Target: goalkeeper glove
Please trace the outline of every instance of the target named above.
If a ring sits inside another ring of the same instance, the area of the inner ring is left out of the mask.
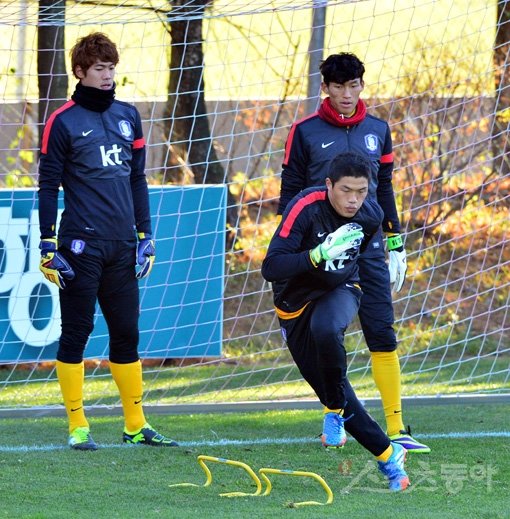
[[[136,277],[138,279],[142,279],[148,276],[155,260],[155,244],[150,233],[138,233],[138,238],[139,240],[137,245],[136,258],[137,264],[141,267],[137,270]]]
[[[317,266],[321,261],[328,260],[333,260],[338,258],[343,254],[350,249],[357,249],[361,244],[364,236],[361,225],[354,223],[349,223],[340,227],[332,233],[330,233],[322,243],[310,251],[310,257],[314,266]]]
[[[41,256],[39,268],[47,280],[57,285],[60,289],[64,289],[66,285],[64,280],[71,280],[75,278],[75,273],[67,261],[57,250],[57,242],[56,238],[47,238],[40,241],[39,247],[41,251]]]
[[[403,246],[403,242],[400,234],[387,234],[387,246],[389,254],[389,263],[390,283],[392,283],[394,291],[398,293],[402,288],[405,279],[407,268],[406,253]]]

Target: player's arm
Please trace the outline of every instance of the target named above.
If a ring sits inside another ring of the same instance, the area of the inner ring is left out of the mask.
[[[307,155],[299,126],[294,123],[288,135],[285,147],[285,154],[282,166],[281,178],[280,197],[277,214],[282,216],[290,201],[302,190],[306,188],[306,171],[308,160]]]
[[[286,210],[281,222],[270,243],[267,254],[262,266],[262,275],[266,280],[271,281],[285,280],[308,271],[316,269],[323,262],[336,259],[350,249],[359,248],[364,237],[362,227],[356,223],[349,223],[340,227],[325,237],[323,241],[310,249],[303,249],[303,243],[309,243],[319,239],[313,235],[313,222],[316,217],[315,211],[308,205],[303,208],[297,197]]]
[[[137,242],[136,261],[138,266],[136,276],[139,280],[148,276],[153,266],[155,259],[155,244],[152,234],[148,187],[145,173],[146,153],[140,115],[136,109],[135,132],[132,148],[131,173],[130,178],[138,243]]]
[[[287,279],[308,271],[318,268],[321,263],[337,259],[342,256],[348,251],[359,249],[364,238],[362,226],[354,222],[345,224],[326,236],[323,242],[309,250],[301,251],[299,243],[294,240],[292,245],[280,236],[274,236],[262,266],[262,276],[269,281],[277,281]]]
[[[52,238],[56,236],[56,224],[58,208],[58,196],[67,155],[70,151],[68,141],[67,132],[59,118],[50,119],[44,130],[38,168],[38,182],[39,188],[38,192],[39,214],[39,218],[41,238]]]
[[[378,177],[377,200],[384,212],[384,218],[382,224],[383,229],[387,235],[387,247],[389,254],[389,263],[390,281],[393,285],[393,289],[397,292],[401,290],[406,277],[407,268],[406,253],[404,249],[404,244],[400,234],[401,230],[392,182],[393,172],[393,157],[391,135],[388,126],[385,141]]]
[[[146,156],[146,152],[145,141],[142,130],[141,117],[136,109],[136,116],[134,134],[134,138],[132,146],[132,154],[130,179],[134,210],[136,228],[138,233],[152,234],[147,180],[145,172]]]
[[[384,218],[384,214],[382,209],[376,200],[368,197],[364,202],[354,219],[354,221],[358,223],[363,227],[364,239],[360,249],[360,253],[363,253],[374,236],[379,230],[382,222]]]
[[[302,273],[312,270],[314,267],[308,250],[301,250],[301,242],[306,232],[307,226],[303,217],[296,220],[292,226],[292,230],[286,238],[282,234],[282,229],[289,212],[287,210],[269,245],[266,256],[262,264],[261,271],[262,275],[266,280],[271,282],[290,278]]]
[[[393,180],[393,168],[394,164],[391,135],[389,126],[387,126],[378,175],[377,200],[384,213],[384,217],[382,225],[384,232],[400,233],[400,223],[396,206],[395,196],[392,182]]]
[[[51,118],[49,122],[44,129],[39,163],[38,176],[39,188],[38,192],[40,229],[41,239],[39,245],[41,253],[39,268],[47,280],[55,284],[61,289],[65,288],[67,280],[71,280],[75,277],[75,273],[67,261],[58,251],[58,246],[56,236],[56,222],[58,210],[58,194],[67,153],[69,152],[67,133],[59,119]]]

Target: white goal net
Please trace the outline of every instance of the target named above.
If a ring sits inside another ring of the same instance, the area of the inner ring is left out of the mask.
[[[58,295],[38,271],[37,157],[43,122],[74,90],[75,80],[69,72],[69,51],[77,39],[93,31],[104,31],[118,44],[121,59],[117,69],[117,98],[136,104],[142,116],[148,152],[147,172],[157,247],[157,264],[149,280],[141,284],[141,338],[146,404],[157,405],[301,399],[314,398],[309,387],[303,382],[281,339],[269,286],[260,276],[260,265],[275,226],[283,148],[291,123],[315,110],[320,100],[318,63],[330,53],[352,51],[364,61],[366,70],[363,98],[373,114],[390,121],[395,155],[394,186],[403,224],[409,269],[404,288],[394,299],[405,396],[509,394],[510,324],[510,225],[509,84],[510,2],[493,0],[380,0],[348,1],[134,0],[130,2],[95,0],[1,0],[0,95],[0,410],[62,407],[53,363],[59,335]],[[96,327],[86,351],[86,401],[96,407],[120,404],[107,366],[108,336],[98,309]],[[357,321],[350,327],[347,340],[350,378],[362,397],[377,396],[370,372],[370,358]]]

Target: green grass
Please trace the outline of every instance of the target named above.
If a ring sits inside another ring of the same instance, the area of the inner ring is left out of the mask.
[[[316,437],[321,428],[321,414],[314,411],[283,411],[197,415],[155,415],[150,417],[152,425],[184,443],[180,448],[164,449],[118,446],[123,422],[120,417],[90,417],[94,439],[104,446],[96,452],[75,452],[66,447],[66,422],[60,418],[20,419],[1,419],[2,440],[0,446],[0,517],[35,518],[198,518],[272,518],[276,517],[309,518],[335,517],[366,518],[482,518],[508,517],[508,481],[510,477],[510,449],[508,441],[508,404],[412,407],[406,409],[406,419],[432,448],[431,455],[410,456],[406,465],[413,486],[402,494],[390,494],[370,455],[351,438],[342,452],[332,452],[322,449]],[[326,495],[318,483],[310,479],[287,476],[272,476],[273,491],[266,497],[220,497],[218,493],[236,491],[253,492],[256,486],[240,468],[210,463],[213,479],[211,486],[171,488],[167,485],[183,482],[205,483],[205,476],[196,460],[199,453],[246,462],[257,472],[262,466],[320,473],[334,492],[334,502],[329,506],[293,508],[291,503],[304,500],[325,501]],[[286,438],[306,439],[300,443],[279,444],[275,442],[261,443],[262,439],[282,440]],[[486,432],[506,432],[507,437],[475,437]],[[466,433],[457,438],[437,438],[438,434]],[[246,440],[241,444],[217,445],[222,440]],[[371,413],[381,422],[379,409]]]
[[[289,359],[283,358],[280,363],[252,362],[241,362],[236,364],[220,363],[213,365],[199,365],[182,367],[144,368],[144,403],[149,404],[202,403],[234,401],[254,401],[272,399],[314,398],[312,390],[301,378],[296,367]],[[471,393],[476,392],[508,392],[508,356],[463,358],[462,362],[430,356],[423,360],[408,359],[403,364],[403,379],[404,396]],[[2,393],[0,407],[61,406],[61,395],[55,373],[48,369],[24,370],[7,370],[0,370],[0,386]],[[114,405],[119,401],[118,392],[107,368],[93,370],[88,367],[86,371],[85,396],[87,404]],[[378,397],[371,373],[367,355],[359,355],[358,360],[349,366],[349,378],[361,397]]]

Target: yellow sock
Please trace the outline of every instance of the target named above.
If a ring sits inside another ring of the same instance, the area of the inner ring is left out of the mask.
[[[110,370],[114,380],[119,390],[124,413],[125,427],[126,432],[131,433],[136,433],[144,426],[146,422],[141,402],[143,392],[142,385],[142,368],[140,360],[135,362],[126,364],[118,364],[110,361]]]
[[[59,382],[68,419],[69,425],[69,433],[78,427],[90,427],[84,413],[83,402],[84,362],[76,364],[64,363],[57,360],[56,365],[57,378]]]
[[[381,455],[377,456],[376,455],[376,460],[379,461],[386,463],[388,460],[391,456],[393,452],[393,448],[391,444],[390,445]]]
[[[342,415],[344,410],[342,409],[329,409],[328,407],[324,406],[323,413],[326,414],[332,412]]]
[[[405,429],[402,418],[401,393],[401,385],[400,366],[397,351],[391,352],[371,352],[372,366],[372,372],[374,380],[380,393],[387,425],[387,433],[389,436],[396,434],[400,431]]]

